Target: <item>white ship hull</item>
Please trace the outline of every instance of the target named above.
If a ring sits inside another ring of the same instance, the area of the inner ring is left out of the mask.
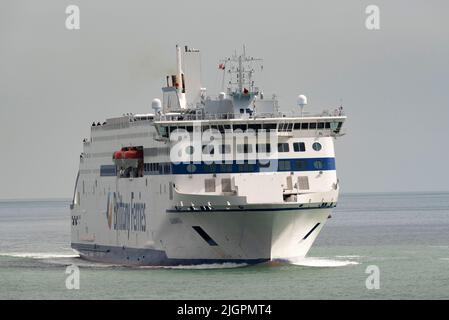
[[[111,237],[115,237],[117,241],[99,243],[98,239],[83,238],[90,241],[80,241],[73,239],[72,246],[86,259],[117,264],[134,265],[157,265],[155,266],[201,264],[230,262],[251,264],[269,261],[288,261],[305,256],[331,213],[331,207],[309,209],[295,208],[283,209],[277,208],[257,209],[246,211],[235,211],[167,212],[160,222],[160,227],[151,232],[152,237],[140,237],[134,233],[126,231],[111,232]],[[206,239],[196,232],[194,228],[200,226],[207,234]]]

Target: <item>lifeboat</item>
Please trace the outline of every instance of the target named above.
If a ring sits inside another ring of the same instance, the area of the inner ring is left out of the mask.
[[[114,151],[113,157],[114,161],[116,159],[139,159],[143,158],[143,151],[136,148],[129,147],[125,147],[120,150],[115,152]]]
[[[123,147],[122,149],[113,153],[113,160],[116,165],[120,168],[124,168],[123,169],[132,167],[133,168],[137,168],[139,164],[143,159],[143,150],[140,149],[140,150],[135,147]]]

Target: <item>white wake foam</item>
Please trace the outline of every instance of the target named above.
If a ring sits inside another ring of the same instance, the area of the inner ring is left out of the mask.
[[[139,268],[147,269],[145,268],[152,269],[156,268],[158,269],[162,268],[163,269],[191,269],[195,270],[210,269],[219,269],[238,268],[248,266],[248,264],[244,263],[212,263],[214,264],[209,264],[189,265],[167,266],[142,266]]]
[[[36,252],[34,253],[12,252],[10,253],[0,253],[0,256],[6,256],[23,258],[42,259],[66,258],[76,258],[80,256],[77,254],[57,253],[53,253],[49,252],[41,253]]]
[[[338,260],[319,257],[304,257],[306,258],[302,258],[291,260],[289,262],[290,264],[299,265],[297,266],[318,267],[341,267],[351,265],[356,265],[360,263],[355,261],[349,260]]]

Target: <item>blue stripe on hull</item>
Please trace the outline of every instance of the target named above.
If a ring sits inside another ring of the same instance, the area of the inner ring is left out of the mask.
[[[218,174],[241,173],[275,172],[322,171],[336,170],[335,158],[332,157],[328,158],[294,158],[272,159],[271,162],[267,159],[259,160],[253,162],[246,160],[241,163],[235,160],[230,163],[207,163],[203,162],[197,163],[182,163],[176,164],[168,162],[154,163],[144,163],[144,175],[158,175],[175,174],[179,175],[194,174]],[[117,176],[117,171],[115,165],[100,165],[100,176]]]
[[[168,258],[165,252],[161,250],[137,248],[121,247],[92,244],[71,243],[71,247],[79,252],[82,258],[89,260],[101,262],[125,265],[144,266],[171,266],[190,265],[213,264],[231,263],[246,264],[256,264],[265,262],[270,260],[269,258],[251,259],[184,259]]]

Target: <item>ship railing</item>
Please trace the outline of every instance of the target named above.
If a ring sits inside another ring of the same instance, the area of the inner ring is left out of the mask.
[[[148,121],[142,121],[138,118],[135,118],[131,115],[123,118],[122,122],[114,123],[104,123],[101,125],[92,126],[91,129],[95,131],[103,129],[116,129],[127,128],[133,122],[142,123],[146,123],[154,121],[187,121],[210,120],[230,120],[234,119],[245,120],[250,119],[254,120],[258,119],[281,118],[322,117],[339,117],[345,115],[342,108],[341,107],[331,110],[325,110],[319,114],[315,114],[304,112],[301,116],[297,111],[283,112],[274,112],[260,113],[256,112],[250,113],[206,113],[202,111],[199,112],[194,110],[189,112],[179,113],[175,112],[166,114],[152,115],[151,120],[145,119]]]
[[[337,116],[337,117],[346,115],[342,110],[336,110],[332,111],[326,110],[319,114],[303,113],[305,114],[301,115],[296,112],[288,112],[266,113],[251,113],[253,114],[245,113],[241,114],[231,113],[216,113],[212,114],[208,113],[196,113],[198,114],[190,113],[163,114],[156,116],[154,120],[159,121],[184,121],[207,120],[223,120],[242,119],[240,120],[253,119],[278,118],[290,117],[294,118],[298,117],[332,117]]]

